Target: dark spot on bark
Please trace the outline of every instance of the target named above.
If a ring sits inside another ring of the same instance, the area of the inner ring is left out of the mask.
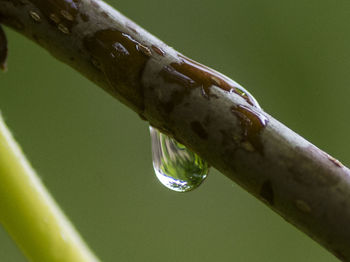
[[[89,16],[85,14],[81,13],[80,14],[81,19],[85,22],[88,22],[89,20]]]
[[[170,114],[177,105],[181,104],[181,103],[186,95],[188,93],[182,90],[176,90],[172,92],[171,97],[169,100],[170,101],[162,102],[162,105],[166,114]]]
[[[106,90],[113,94],[112,95],[121,97],[130,106],[138,112],[143,112],[144,108],[143,94],[143,90],[141,83],[142,74],[149,57],[140,50],[140,43],[129,35],[114,29],[106,29],[96,32],[93,36],[84,38],[84,45],[87,51],[91,56],[92,61],[96,60],[110,85],[111,90]]]
[[[234,113],[237,117],[240,122],[240,124],[242,131],[242,142],[249,142],[254,148],[256,150],[261,154],[263,154],[263,145],[261,141],[261,132],[266,126],[268,122],[268,118],[260,112],[253,107],[250,108],[243,105],[239,105],[231,108],[232,113]]]
[[[268,180],[264,182],[260,190],[260,192],[259,194],[263,200],[272,206],[274,205],[274,193],[271,182],[272,181]]]
[[[197,134],[201,139],[206,140],[208,139],[208,134],[199,121],[194,121],[190,123],[191,128],[193,132]]]
[[[74,60],[75,62],[75,58],[74,57],[70,57],[69,60],[73,62]]]
[[[226,131],[222,129],[221,128],[220,132],[222,136],[221,143],[222,147],[223,146],[227,145],[227,141],[231,138],[230,137]]]
[[[154,45],[151,46],[151,47],[155,53],[156,53],[161,56],[164,56],[165,54],[165,52],[160,48]]]
[[[101,13],[104,18],[109,18],[109,16],[107,12],[103,11]]]
[[[5,33],[0,25],[0,69],[4,71],[6,70],[7,58],[8,53],[7,40]]]

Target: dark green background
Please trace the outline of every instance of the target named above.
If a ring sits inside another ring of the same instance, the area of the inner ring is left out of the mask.
[[[160,184],[153,174],[147,123],[140,120],[138,116],[68,67],[58,62],[45,51],[11,30],[7,29],[10,51],[7,74],[0,74],[0,109],[12,131],[45,184],[92,248],[103,261],[221,261],[270,261],[337,261],[329,253],[230,181],[216,170],[212,170],[206,182],[198,190],[183,194],[171,192]],[[340,160],[346,165],[350,165],[349,137],[350,127],[348,112],[350,93],[349,89],[350,79],[350,2],[343,0],[280,1],[242,0],[213,1],[203,0],[134,0],[110,1],[110,4],[179,51],[230,76],[249,90],[257,99],[266,111],[315,144]],[[1,227],[0,232],[0,261],[26,261]]]

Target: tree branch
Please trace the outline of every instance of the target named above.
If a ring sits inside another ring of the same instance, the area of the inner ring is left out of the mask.
[[[151,124],[193,150],[228,177],[239,184],[252,194],[264,202],[288,221],[310,236],[342,260],[350,262],[350,171],[339,162],[286,127],[258,107],[255,100],[238,84],[222,75],[183,56],[147,32],[106,4],[97,0],[0,0],[0,21],[30,38],[45,48],[55,57],[74,68],[132,109]]]

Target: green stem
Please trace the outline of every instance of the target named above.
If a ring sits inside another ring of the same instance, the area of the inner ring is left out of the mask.
[[[89,261],[98,261],[60,209],[45,188],[23,154],[20,148],[13,138],[0,115],[0,221],[30,261],[43,261],[47,262],[60,261],[70,262]]]

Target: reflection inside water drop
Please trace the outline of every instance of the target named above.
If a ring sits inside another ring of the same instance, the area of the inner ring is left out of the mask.
[[[165,186],[173,191],[182,192],[186,192],[197,188],[207,176],[209,168],[207,162],[203,160],[197,155],[175,140],[161,133],[156,129],[150,126],[150,130],[152,147],[153,166],[158,180]]]

